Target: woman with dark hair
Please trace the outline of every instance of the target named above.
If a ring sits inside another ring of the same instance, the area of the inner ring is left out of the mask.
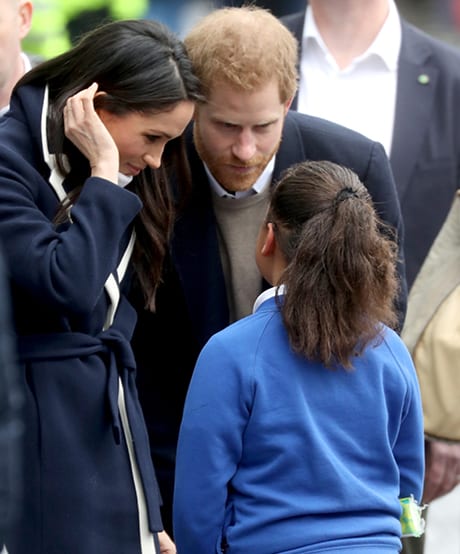
[[[162,531],[158,490],[150,456],[148,440],[135,386],[135,367],[130,342],[136,315],[124,296],[132,276],[140,283],[148,308],[153,309],[174,213],[167,175],[174,170],[180,183],[186,174],[180,136],[193,115],[194,101],[200,98],[199,84],[181,42],[165,27],[153,21],[122,21],[107,24],[90,33],[73,49],[27,72],[14,90],[9,112],[0,123],[0,228],[12,289],[12,303],[20,365],[25,386],[25,491],[22,518],[6,538],[8,554],[159,553],[158,532]],[[172,552],[174,547],[161,532],[162,552]]]
[[[369,195],[353,171],[329,162],[304,162],[287,171],[272,192],[268,213],[258,237],[256,259],[261,273],[274,287],[257,298],[253,314],[211,337],[199,357],[188,392],[178,444],[174,505],[174,534],[179,554],[248,553],[255,554],[354,553],[396,554],[401,549],[401,505],[408,506],[418,518],[423,479],[423,423],[419,390],[413,363],[399,336],[388,326],[395,324],[394,299],[397,290],[395,242],[383,233]],[[410,531],[419,534],[421,525]]]

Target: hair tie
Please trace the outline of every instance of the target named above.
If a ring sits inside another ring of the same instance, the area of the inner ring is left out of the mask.
[[[343,187],[337,194],[334,200],[334,205],[336,206],[341,202],[349,198],[358,198],[358,194],[356,190],[355,190],[350,187]]]

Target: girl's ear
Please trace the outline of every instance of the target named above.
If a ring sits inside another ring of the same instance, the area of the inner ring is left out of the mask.
[[[268,256],[272,255],[275,249],[276,244],[276,240],[274,230],[274,226],[272,222],[268,222],[264,240],[261,251],[262,256]]]

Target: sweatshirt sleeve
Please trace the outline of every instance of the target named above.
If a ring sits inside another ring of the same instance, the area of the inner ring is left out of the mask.
[[[393,448],[394,455],[400,471],[400,498],[413,496],[417,502],[421,503],[424,478],[424,438],[423,415],[421,396],[415,369],[411,358],[403,342],[399,341],[398,351],[395,352],[402,368],[408,385],[402,412],[399,433]]]
[[[210,339],[199,357],[192,379],[186,400],[177,451],[174,502],[174,536],[179,554],[213,554],[221,551],[220,546],[226,514],[227,491],[230,482],[237,469],[242,454],[243,434],[250,415],[253,384],[250,377],[244,375],[226,343],[216,336]]]

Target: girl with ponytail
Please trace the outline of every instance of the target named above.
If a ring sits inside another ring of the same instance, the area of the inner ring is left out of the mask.
[[[262,554],[297,554],[312,553],[395,554],[401,550],[401,499],[409,498],[417,512],[423,484],[423,419],[418,385],[412,361],[400,337],[390,328],[396,321],[393,305],[397,291],[395,243],[378,218],[366,189],[353,171],[329,162],[304,162],[287,170],[272,193],[269,208],[257,241],[256,258],[263,277],[274,286],[256,299],[253,314],[213,336],[201,352],[188,393],[178,445],[174,509],[175,538],[179,553],[206,554],[218,552]]]

